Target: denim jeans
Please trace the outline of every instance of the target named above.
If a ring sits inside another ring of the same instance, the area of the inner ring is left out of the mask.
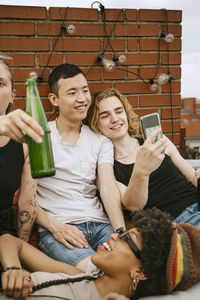
[[[49,256],[56,260],[60,261],[76,266],[79,262],[87,257],[92,256],[95,252],[98,246],[101,245],[111,237],[109,236],[113,233],[113,229],[110,223],[85,222],[80,224],[69,224],[76,227],[83,232],[88,242],[88,248],[78,248],[73,245],[74,249],[70,249],[66,248],[63,244],[54,239],[53,235],[48,231],[39,232],[39,246],[41,250]]]
[[[173,223],[188,223],[193,225],[199,228],[200,228],[200,212],[198,207],[198,203],[194,203],[194,204],[188,207],[177,217],[173,220]]]

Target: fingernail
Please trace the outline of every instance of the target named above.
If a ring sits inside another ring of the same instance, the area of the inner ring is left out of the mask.
[[[40,137],[35,140],[39,143],[41,143],[42,142],[42,138]]]

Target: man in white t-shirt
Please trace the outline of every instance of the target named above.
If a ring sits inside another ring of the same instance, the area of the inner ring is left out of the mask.
[[[38,180],[38,199],[40,207],[38,211],[37,220],[39,226],[39,245],[42,250],[54,259],[67,262],[86,271],[89,258],[96,250],[98,246],[108,240],[112,231],[120,227],[125,227],[121,205],[120,196],[115,180],[113,172],[113,146],[110,140],[102,135],[94,133],[88,126],[82,124],[82,120],[86,118],[88,109],[91,101],[91,97],[87,81],[83,73],[77,66],[69,64],[62,64],[55,68],[51,73],[49,77],[49,83],[50,91],[49,98],[52,104],[59,109],[59,114],[58,119],[49,123],[56,171],[55,176],[44,178]],[[98,190],[97,192],[96,179],[98,176]]]

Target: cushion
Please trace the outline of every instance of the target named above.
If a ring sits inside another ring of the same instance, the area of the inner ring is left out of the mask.
[[[200,283],[197,283],[197,284],[190,288],[185,291],[177,291],[172,294],[167,295],[153,296],[148,297],[140,298],[140,300],[200,300]]]

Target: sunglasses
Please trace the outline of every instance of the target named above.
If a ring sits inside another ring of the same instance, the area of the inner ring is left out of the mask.
[[[117,229],[116,232],[118,234],[118,238],[125,240],[131,249],[135,256],[139,259],[141,258],[141,252],[138,248],[137,246],[132,239],[129,232],[124,230],[124,229],[125,228],[121,227]]]

